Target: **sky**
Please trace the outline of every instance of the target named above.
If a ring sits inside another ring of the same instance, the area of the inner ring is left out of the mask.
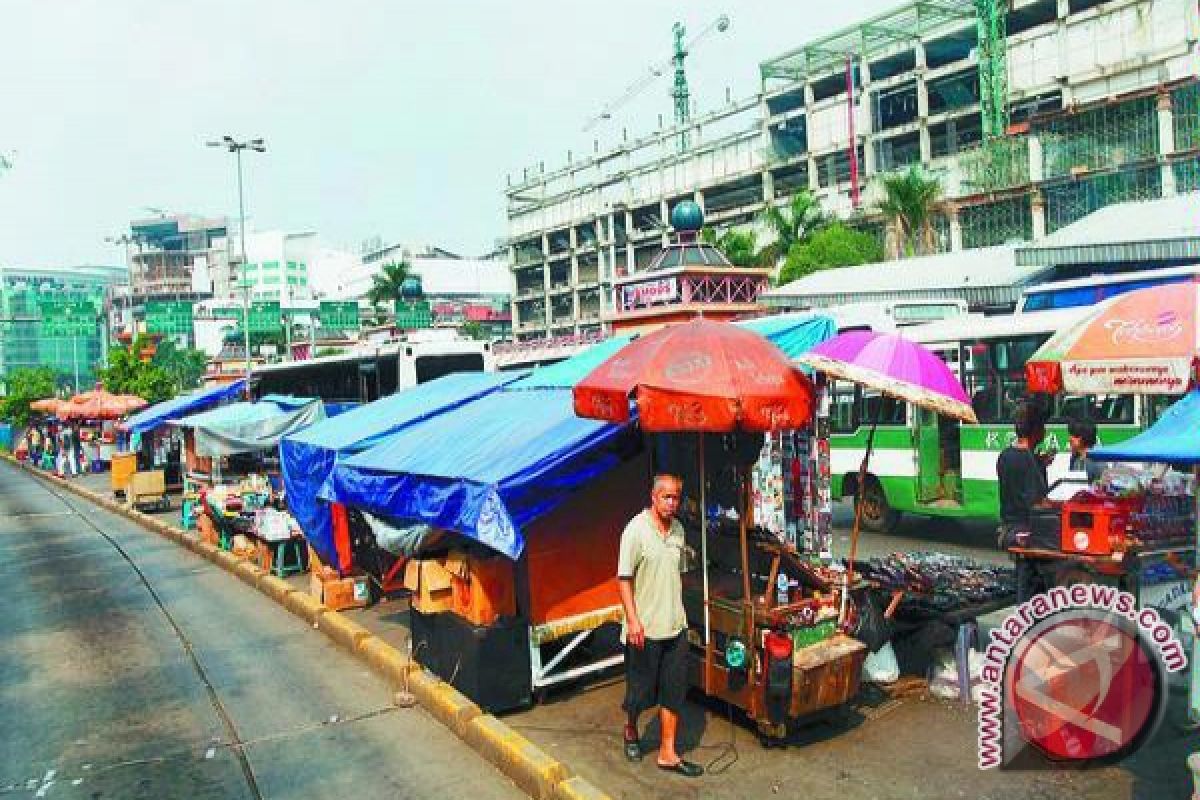
[[[695,0],[691,2],[532,0],[421,3],[369,0],[5,0],[0,5],[0,152],[13,166],[0,174],[0,265],[49,266],[124,262],[123,249],[103,240],[128,232],[129,222],[165,211],[237,216],[236,172],[233,155],[204,145],[223,136],[266,139],[267,153],[243,155],[248,229],[316,230],[327,245],[352,249],[371,236],[395,243],[432,244],[466,255],[482,254],[507,235],[503,193],[508,175],[544,160],[547,170],[564,165],[569,149],[579,153],[618,142],[624,125],[632,135],[651,131],[672,114],[669,71],[609,123],[585,134],[584,125],[639,77],[671,56],[673,21],[681,20],[693,36],[725,12],[732,19],[729,31],[705,37],[688,58],[688,77],[699,112],[722,105],[728,87],[736,99],[759,90],[758,63],[827,33],[898,5],[897,0],[855,0],[841,3]]]

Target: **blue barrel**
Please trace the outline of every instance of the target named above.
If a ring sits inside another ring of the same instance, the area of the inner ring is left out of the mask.
[[[10,424],[4,423],[0,423],[0,450],[12,452],[14,448],[14,429]]]

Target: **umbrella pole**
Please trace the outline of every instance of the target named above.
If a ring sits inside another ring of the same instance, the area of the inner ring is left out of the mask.
[[[1200,724],[1200,660],[1200,629],[1193,637],[1191,659],[1188,718],[1192,724]],[[1194,484],[1194,496],[1193,501],[1196,505],[1196,531],[1194,535],[1200,540],[1200,466],[1193,466]],[[1200,550],[1198,548],[1193,566],[1200,567]],[[1193,579],[1200,582],[1200,576]]]
[[[711,638],[710,613],[709,563],[707,556],[707,521],[705,455],[705,435],[701,431],[698,435],[699,447],[698,455],[699,471],[699,480],[701,551],[701,561],[703,592],[705,665],[703,686],[706,693],[710,693],[710,673],[713,661],[713,646]]]
[[[850,549],[846,571],[843,578],[843,590],[840,605],[839,623],[845,624],[848,608],[848,600],[850,592],[850,579],[854,570],[861,527],[862,508],[865,490],[865,484],[868,467],[873,448],[874,437],[882,414],[882,396],[880,405],[869,432],[865,452],[859,467],[854,519],[851,535]]]
[[[752,652],[758,652],[754,634],[755,628],[753,599],[751,595],[750,568],[748,553],[748,534],[747,519],[750,509],[750,467],[741,467],[741,485],[739,495],[739,539],[741,559],[743,592],[743,614],[745,618],[746,642]],[[755,696],[756,682],[755,678],[756,670],[752,668],[749,671],[749,685],[751,698]]]

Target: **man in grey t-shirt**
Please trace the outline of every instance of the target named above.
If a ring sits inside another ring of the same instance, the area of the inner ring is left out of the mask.
[[[683,527],[675,518],[681,495],[681,480],[675,475],[659,475],[654,478],[650,507],[637,514],[627,525],[621,537],[618,566],[618,585],[625,616],[626,668],[626,691],[623,708],[628,716],[623,737],[626,757],[635,762],[642,757],[638,728],[638,715],[656,704],[659,708],[661,732],[658,767],[689,777],[697,777],[704,772],[701,766],[681,759],[675,747],[678,721],[686,695],[688,645],[680,575],[684,562],[685,540]]]

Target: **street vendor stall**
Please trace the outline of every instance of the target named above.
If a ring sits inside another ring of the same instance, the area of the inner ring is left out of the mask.
[[[309,543],[323,563],[345,576],[355,563],[344,511],[338,511],[335,524],[334,506],[320,498],[320,493],[340,460],[371,448],[388,436],[439,414],[452,410],[521,378],[524,373],[453,373],[327,419],[284,437],[280,443],[281,469],[291,511],[296,517]],[[386,587],[395,577],[384,572],[375,577]],[[389,559],[393,566],[401,564],[401,559]]]
[[[1179,570],[1195,564],[1194,479],[1168,479],[1142,471],[1112,469],[1090,486],[1083,475],[1051,492],[1051,506],[1035,534],[1036,541],[1011,549],[1016,557],[1033,565],[1059,585],[1082,582],[1112,582],[1136,594],[1140,605],[1154,605],[1176,618],[1190,593]],[[1180,396],[1192,386],[1200,350],[1200,284],[1191,281],[1133,291],[1108,301],[1070,327],[1051,337],[1026,363],[1026,380],[1030,392],[1051,394]],[[1092,451],[1095,459],[1163,462],[1178,454],[1181,465],[1195,463],[1188,455],[1195,402],[1190,395],[1171,408],[1155,428],[1125,443]]]
[[[190,468],[185,503],[195,509],[201,536],[241,555],[257,554],[264,569],[284,561],[303,569],[303,541],[298,527],[289,522],[271,521],[272,530],[285,529],[289,532],[281,546],[263,532],[264,509],[282,505],[282,484],[277,467],[277,448],[284,435],[296,432],[324,418],[323,403],[318,399],[270,395],[255,403],[239,402],[171,421],[172,425],[185,431],[186,462]],[[195,468],[206,466],[211,468],[203,472]]]
[[[784,740],[789,726],[810,714],[845,703],[857,692],[866,647],[836,630],[840,587],[833,585],[801,558],[782,521],[775,530],[754,523],[755,502],[752,466],[772,449],[762,435],[809,429],[814,415],[814,388],[776,346],[737,326],[700,320],[666,328],[642,337],[605,362],[574,388],[575,410],[581,416],[620,422],[631,420],[630,398],[635,397],[637,423],[643,432],[678,435],[656,443],[655,469],[683,473],[685,492],[696,499],[691,512],[679,515],[701,555],[697,568],[684,578],[693,683],[706,693],[745,710],[767,742]],[[676,465],[694,459],[695,469],[666,464],[674,453]],[[678,457],[689,440],[695,445],[690,454]],[[794,494],[809,482],[794,481]]]

